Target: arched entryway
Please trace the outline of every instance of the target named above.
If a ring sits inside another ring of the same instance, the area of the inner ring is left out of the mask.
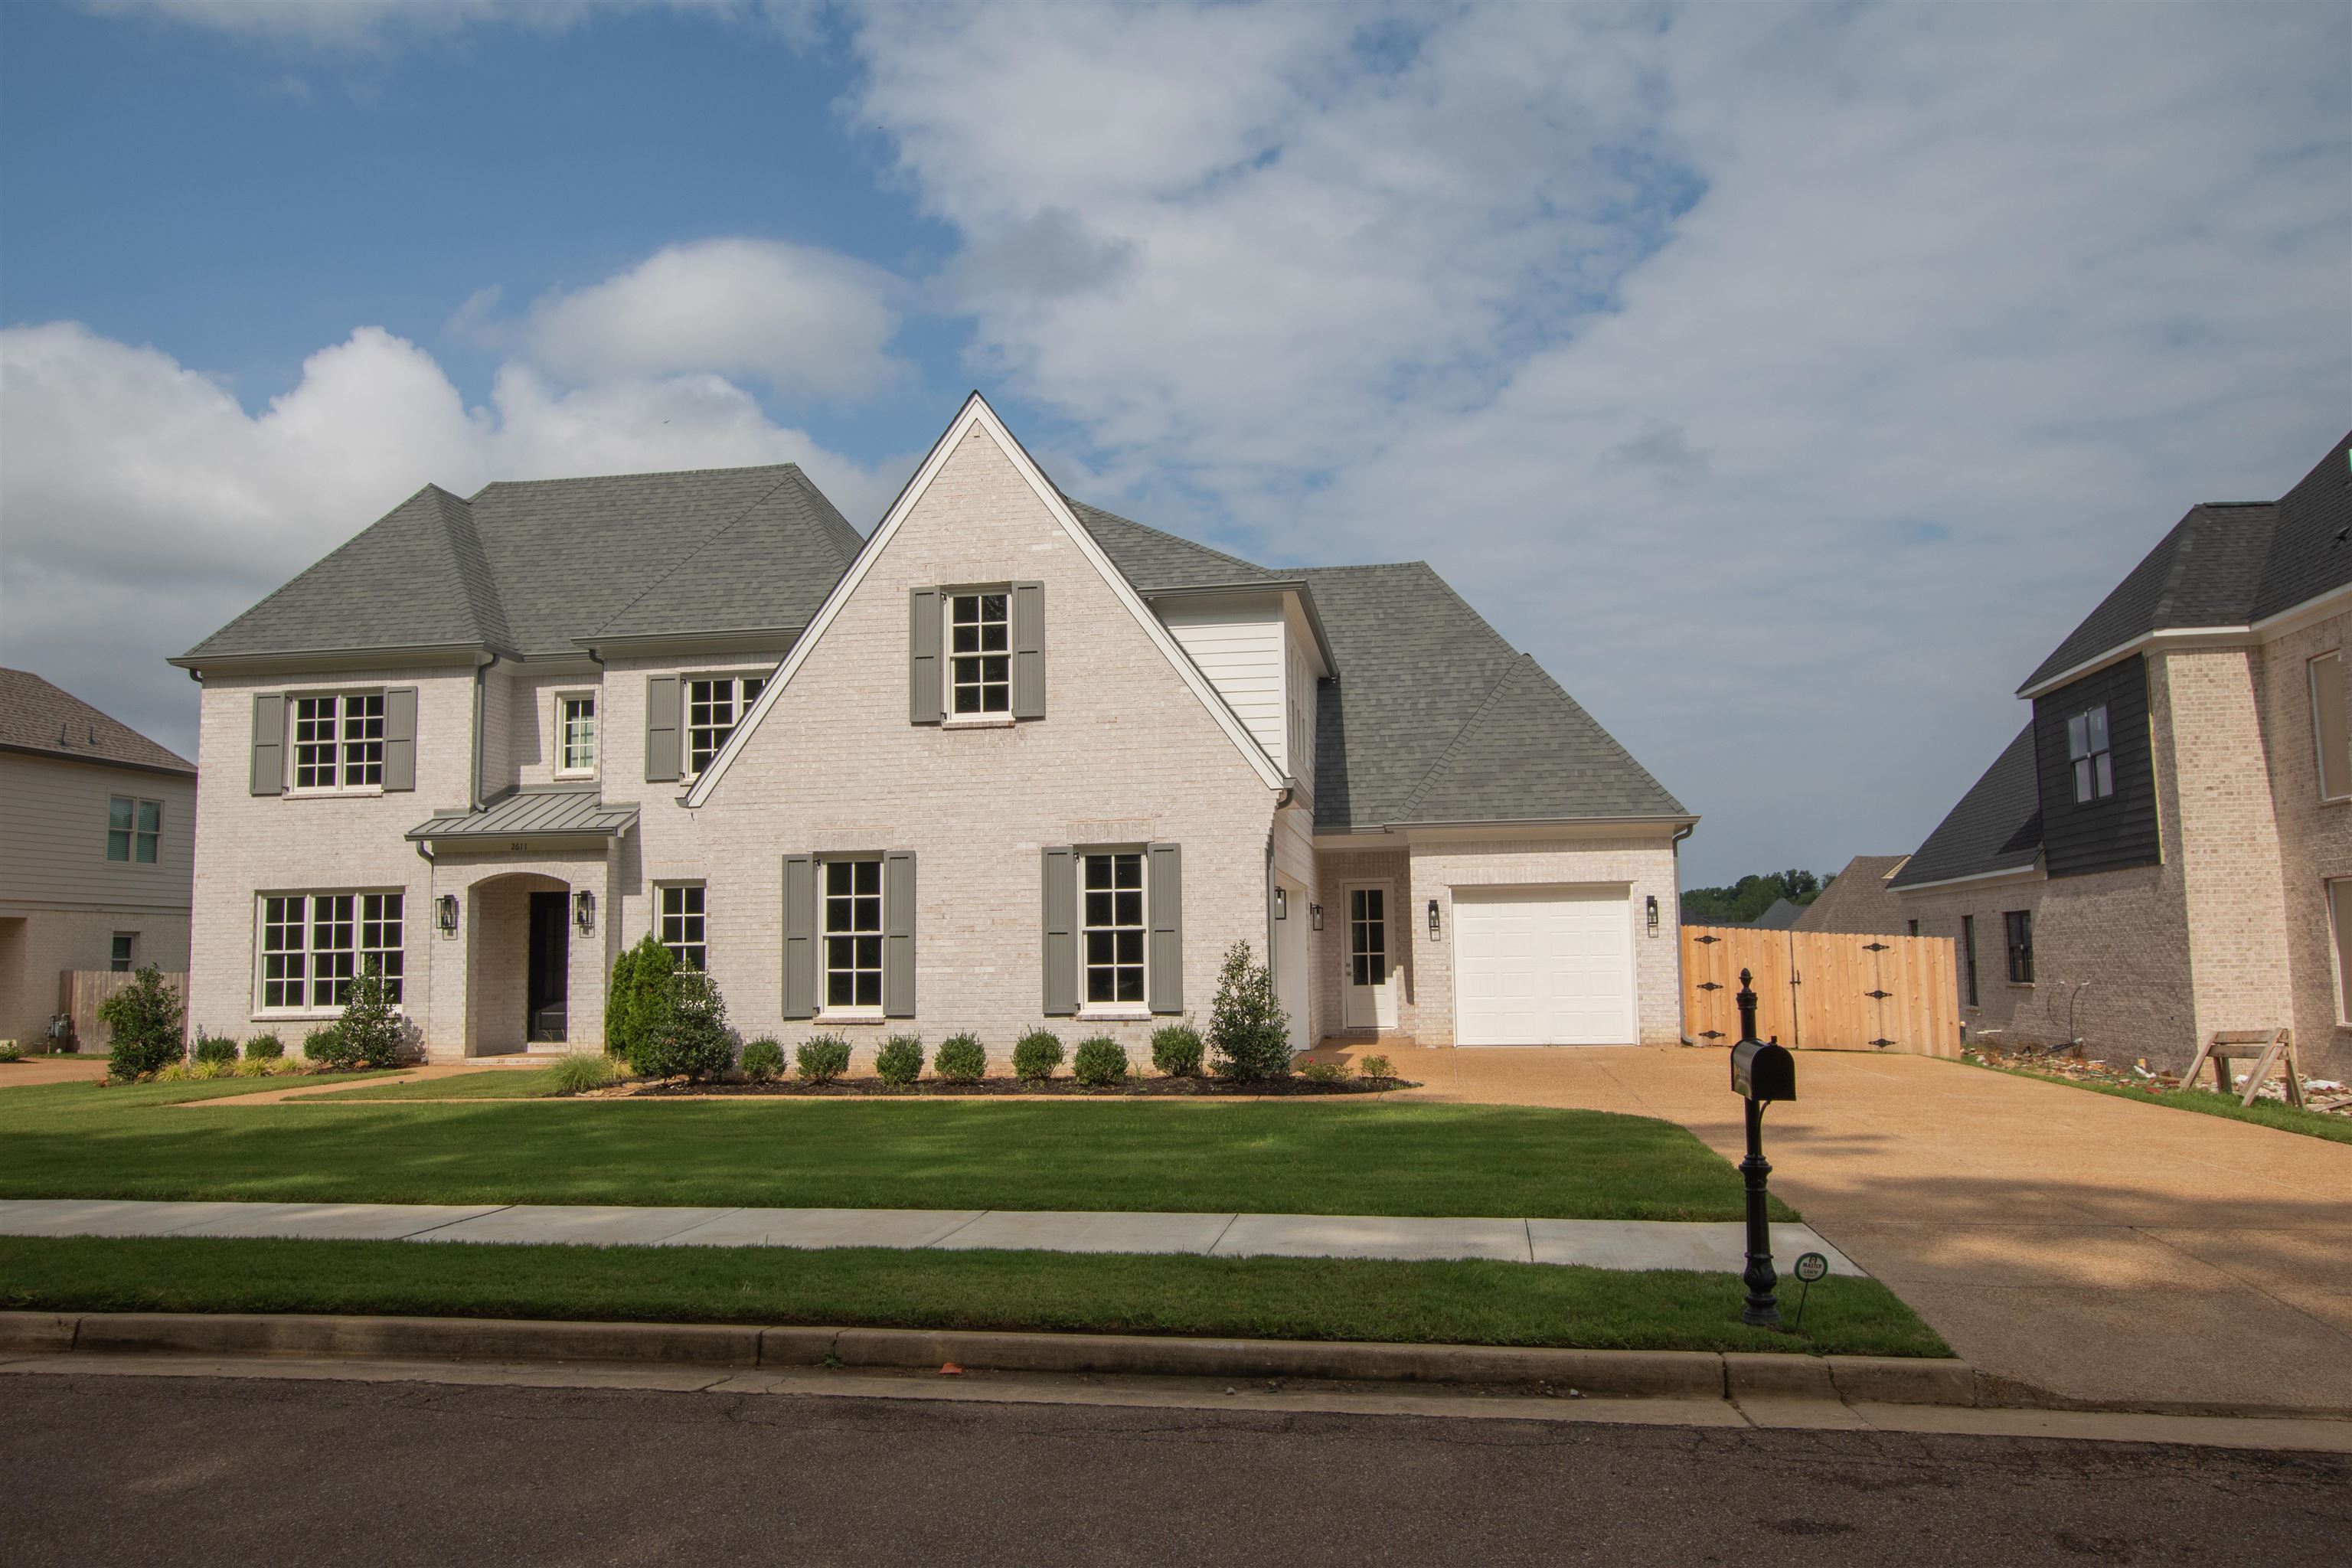
[[[506,1054],[567,1043],[570,1032],[570,985],[572,889],[563,880],[540,873],[513,873],[478,881],[469,889],[467,1033],[470,1055]]]

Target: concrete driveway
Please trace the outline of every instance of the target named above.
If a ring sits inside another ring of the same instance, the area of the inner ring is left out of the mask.
[[[2352,1411],[2352,1146],[1919,1057],[1800,1052],[1797,1101],[1771,1108],[1765,1129],[1774,1189],[1841,1250],[1894,1288],[1979,1370],[2057,1400],[2109,1407]],[[1588,1108],[1655,1116],[1682,1123],[1730,1160],[1741,1158],[1744,1132],[1722,1050],[1682,1048],[1420,1049],[1388,1048],[1399,1073],[1425,1086],[1401,1098]]]
[[[91,1054],[33,1057],[8,1063],[0,1063],[0,1088],[73,1081],[94,1081],[107,1073],[108,1058],[104,1053]]]

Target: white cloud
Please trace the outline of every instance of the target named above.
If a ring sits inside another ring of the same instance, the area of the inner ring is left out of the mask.
[[[463,495],[488,480],[797,460],[853,521],[870,527],[898,482],[826,450],[803,432],[772,424],[748,393],[708,373],[560,389],[519,363],[501,369],[488,407],[468,408],[436,363],[417,345],[372,327],[310,357],[299,384],[251,416],[220,385],[155,350],[107,340],[73,322],[0,331],[0,429],[6,430],[7,463],[0,470],[0,657],[41,673],[184,752],[193,744],[193,702],[184,679],[160,662],[201,639],[430,479]]]
[[[1119,258],[1082,288],[967,288],[981,367],[1067,421],[1079,448],[1048,461],[1122,489],[1147,518],[1228,517],[1248,547],[1304,562],[1428,556],[1710,820],[1685,853],[1701,877],[1912,847],[2023,720],[2008,691],[2194,500],[2276,494],[2340,434],[2352,399],[2352,330],[2341,281],[2352,242],[2352,102],[2340,70],[2352,24],[2341,8],[1908,7],[1619,12],[1519,6],[1374,16],[1350,8],[869,11],[857,37],[869,73],[854,112],[897,137],[901,174],[929,209],[964,232],[972,272],[1058,211],[1088,254]]]
[[[859,398],[879,391],[904,372],[886,353],[899,321],[887,300],[898,285],[886,272],[832,252],[773,240],[719,238],[667,247],[627,272],[595,285],[541,300],[531,310],[525,333],[531,356],[557,374],[580,382],[706,372],[755,378],[785,395]]]

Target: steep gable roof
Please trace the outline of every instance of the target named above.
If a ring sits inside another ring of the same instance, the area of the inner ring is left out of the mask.
[[[2352,433],[2347,433],[2314,468],[2277,503],[2278,519],[2271,550],[2252,608],[2252,618],[2262,620],[2352,582]]]
[[[1886,856],[1856,856],[1801,911],[1791,929],[1824,932],[1884,934],[1901,933],[1906,916],[1889,887],[1889,879],[1909,858],[1902,855]]]
[[[1399,821],[1429,823],[1681,816],[1684,807],[1528,655],[1522,653],[1506,671],[1399,810]]]
[[[0,749],[51,756],[72,761],[112,764],[194,776],[194,764],[30,671],[0,668]]]
[[[1890,881],[1898,889],[1964,878],[2032,868],[2038,863],[2042,829],[2032,726],[2029,721]]]

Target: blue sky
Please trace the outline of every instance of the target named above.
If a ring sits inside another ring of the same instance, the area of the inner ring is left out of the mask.
[[[2278,494],[2352,421],[2352,11],[2340,6],[865,7],[704,3],[16,4],[0,18],[0,653],[188,751],[193,690],[163,663],[429,479],[466,491],[490,479],[794,458],[864,527],[973,384],[1075,494],[1273,563],[1427,558],[1706,819],[1684,853],[1686,881],[1911,848],[2023,721],[2011,689],[2192,501]]]

